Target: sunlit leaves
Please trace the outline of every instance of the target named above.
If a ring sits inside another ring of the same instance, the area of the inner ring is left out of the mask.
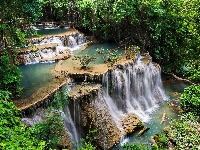
[[[194,112],[194,113],[199,115],[200,113],[200,109],[199,111],[200,105],[200,86],[198,85],[192,85],[184,89],[184,91],[181,96],[180,100],[181,102],[181,106],[182,106],[184,110]]]
[[[76,55],[74,56],[74,60],[78,60],[80,62],[81,68],[82,69],[87,69],[88,68],[90,63],[95,62],[93,61],[97,58],[96,57],[86,54],[84,55]]]
[[[31,130],[26,130],[24,126],[21,122],[20,114],[13,103],[5,100],[4,101],[5,97],[0,97],[0,149],[5,150],[15,149],[28,150],[43,150],[46,145],[45,142],[41,141],[38,141],[35,137],[31,135]]]
[[[20,82],[21,73],[19,72],[19,68],[16,66],[15,66],[12,68],[9,67],[10,64],[9,59],[7,55],[3,55],[5,56],[0,56],[0,79],[1,77],[0,84],[0,90],[2,90],[6,91],[11,94],[12,92],[12,96],[10,95],[11,97],[16,96],[17,96],[21,93]]]
[[[35,126],[31,127],[32,133],[35,137],[41,141],[46,141],[47,146],[50,150],[50,148],[54,148],[58,145],[61,138],[66,132],[64,126],[63,120],[61,118],[59,111],[53,110],[46,116],[45,121],[38,123]]]
[[[169,127],[164,130],[169,132],[166,133],[169,138],[174,140],[175,145],[175,149],[199,149],[200,147],[199,145],[200,141],[200,135],[198,130],[199,130],[200,125],[199,121],[199,117],[191,113],[187,113],[179,116],[179,119],[175,120],[174,120],[171,122]]]

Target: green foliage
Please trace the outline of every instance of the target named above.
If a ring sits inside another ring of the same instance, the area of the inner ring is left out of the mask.
[[[108,59],[108,57],[107,52],[109,51],[108,48],[106,52],[104,48],[99,48],[101,49],[97,48],[96,51],[101,57],[103,59],[104,63],[106,63]]]
[[[61,138],[66,132],[64,127],[63,120],[62,120],[60,115],[58,111],[51,111],[46,117],[44,122],[38,123],[34,126],[32,132],[33,130],[33,135],[41,141],[46,141],[47,143],[47,147],[50,148],[55,148],[59,143]]]
[[[167,132],[167,137],[175,142],[175,149],[181,150],[186,149],[200,149],[200,144],[199,146],[200,141],[199,126],[200,128],[199,117],[200,116],[195,116],[195,115],[191,113],[188,113],[180,115],[178,120],[174,120],[171,122],[169,127],[164,130]]]
[[[148,150],[150,149],[141,144],[139,145],[132,143],[133,144],[127,143],[123,145],[123,147],[122,145],[123,149],[128,150]]]
[[[166,0],[168,1],[160,0],[140,0],[136,1],[130,0],[105,1],[99,0],[76,0],[80,19],[79,26],[89,31],[101,40],[106,40],[110,39],[118,42],[123,41],[127,47],[136,44],[140,46],[142,50],[148,50],[155,61],[162,65],[162,68],[166,71],[172,71],[181,74],[183,73],[183,66],[187,65],[198,66],[199,58],[200,33],[199,27],[200,29],[199,16],[200,4],[199,0]]]
[[[59,111],[63,111],[64,112],[66,104],[70,103],[69,102],[67,98],[68,87],[64,87],[64,88],[60,90],[54,95],[54,99],[51,103],[51,107],[49,107],[49,109],[44,121],[36,124],[32,127],[32,134],[39,140],[45,141],[47,143],[46,145],[49,149],[52,148],[56,148],[59,144],[61,139],[66,133],[65,127],[64,126],[64,122],[61,116],[61,112]]]
[[[62,88],[64,89],[58,91],[54,94],[54,98],[52,102],[51,101],[51,105],[54,109],[58,110],[62,110],[64,112],[65,109],[64,109],[67,103],[68,105],[69,103],[69,101],[67,96],[68,92],[68,88],[66,87]],[[52,109],[51,107],[50,111]]]
[[[81,68],[82,69],[87,69],[88,68],[90,63],[94,62],[95,59],[97,59],[93,56],[91,56],[87,54],[83,55],[80,55],[74,56],[74,60],[78,60],[80,62]]]
[[[10,68],[10,64],[9,57],[5,55],[1,56],[0,57],[0,79],[1,77],[0,84],[0,90],[4,90],[9,92],[10,93],[14,96],[19,96],[19,93],[20,95],[22,89],[20,87],[20,80],[21,74],[18,67],[16,66],[15,66],[12,68]]]
[[[14,66],[16,65],[15,59],[16,55],[15,48],[18,47],[24,46],[26,43],[26,35],[28,30],[32,23],[34,23],[41,15],[41,8],[40,1],[38,0],[23,0],[25,1],[17,0],[13,1],[1,0],[0,5],[0,11],[1,9],[0,16],[0,41],[1,45],[0,50],[0,76],[2,80],[0,82],[0,90],[8,90],[13,96],[18,96],[21,92],[20,83],[20,79],[21,75],[19,71],[18,67]]]
[[[192,85],[184,89],[184,91],[181,96],[180,98],[181,106],[184,110],[189,111],[190,111],[199,115],[200,115],[200,109],[199,111],[200,105],[200,85]]]
[[[126,49],[125,54],[126,58],[129,59],[133,59],[135,55],[135,53],[136,53],[141,49],[137,46],[132,45],[127,48],[129,49]]]
[[[97,138],[92,136],[94,135],[91,135],[97,132],[97,130],[89,130],[89,132],[86,136],[85,140],[83,139],[82,138],[83,144],[83,148],[78,148],[78,150],[96,150],[96,147],[92,145],[92,142]]]
[[[17,110],[15,106],[12,102],[8,102],[5,100],[5,97],[0,97],[1,98],[0,103],[0,149],[5,150],[15,149],[28,150],[42,150],[44,149],[46,144],[45,143],[44,141],[38,141],[35,137],[31,135],[32,131],[28,129],[26,130],[24,126],[21,122],[20,114],[18,110]]]
[[[51,0],[41,0],[41,2],[43,5],[43,9],[42,11],[44,15],[44,17],[47,17],[49,19],[53,17],[53,20],[56,21],[62,21],[64,17],[65,19],[67,14],[68,15],[73,9],[73,2],[69,0],[61,0],[57,1]],[[47,12],[48,10],[52,10],[48,12]]]
[[[163,134],[159,132],[157,133],[153,136],[156,143],[156,145],[153,145],[152,149],[157,149],[155,150],[159,149],[163,149],[161,150],[167,149],[168,145],[167,146],[168,141],[167,136],[166,138],[165,134]]]
[[[109,49],[105,50],[104,48],[99,49],[97,48],[96,50],[99,56],[100,55],[104,61],[104,63],[108,63],[108,66],[113,66],[113,64],[117,62],[121,56],[122,55],[118,53],[118,50],[114,49]]]
[[[0,99],[2,100],[6,100],[10,99],[11,95],[12,94],[8,91],[0,90]]]
[[[199,1],[195,0],[190,1],[188,0],[172,0],[168,1],[157,1],[146,3],[148,8],[148,19],[147,21],[149,25],[151,34],[150,36],[151,40],[151,45],[152,49],[150,51],[163,66],[163,69],[170,71],[176,71],[177,73],[181,73],[181,69],[184,64],[188,63],[189,60],[193,60],[198,59],[196,56],[198,47],[199,39],[197,35],[199,35],[198,26],[199,26],[197,22],[198,18]]]
[[[42,11],[42,7],[43,5],[42,0],[25,0],[25,2],[23,4],[23,9],[24,13],[28,15],[29,16],[31,16],[32,21],[35,22],[38,20],[40,19],[38,18],[42,16],[42,12],[40,11]]]
[[[195,63],[191,62],[189,67],[187,67],[187,70],[185,72],[185,76],[187,76],[190,81],[191,79],[191,81],[199,83],[200,81],[200,69],[199,62],[197,63],[196,61]]]
[[[118,50],[114,49],[113,50],[109,50],[107,56],[108,54],[108,60],[107,58],[108,66],[111,65],[112,66],[120,59],[121,55],[121,54],[118,53]]]

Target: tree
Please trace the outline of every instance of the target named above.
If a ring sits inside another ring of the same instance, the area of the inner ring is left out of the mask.
[[[95,62],[93,61],[97,58],[96,57],[88,55],[89,54],[84,54],[86,55],[78,55],[74,56],[74,60],[78,60],[80,62],[81,68],[82,69],[87,69],[88,68],[90,63]]]
[[[178,119],[174,120],[170,123],[169,127],[164,128],[164,130],[168,138],[174,145],[174,149],[182,150],[183,149],[199,149],[200,147],[199,142],[200,144],[200,137],[198,129],[200,124],[199,123],[199,117],[194,115],[193,113],[189,112],[190,113],[182,114],[180,115]]]
[[[117,49],[109,49],[105,50],[104,48],[98,49],[97,47],[96,51],[101,58],[102,58],[105,64],[106,62],[108,66],[112,66],[120,59],[121,55],[122,54],[119,54]]]
[[[41,10],[42,6],[39,0],[19,0],[13,1],[1,0],[0,5],[0,42],[2,46],[0,48],[0,75],[2,80],[0,83],[0,89],[3,90],[7,90],[9,91],[15,96],[19,95],[20,91],[21,91],[19,81],[20,83],[20,79],[21,75],[20,75],[18,67],[16,67],[15,56],[16,56],[15,49],[17,47],[25,46],[26,42],[26,34],[27,32],[30,28],[31,24],[35,22],[39,17],[41,14]]]
[[[195,114],[200,115],[200,109],[199,111],[200,105],[200,85],[192,85],[184,89],[184,92],[181,94],[180,101],[181,106],[184,110],[192,112]]]

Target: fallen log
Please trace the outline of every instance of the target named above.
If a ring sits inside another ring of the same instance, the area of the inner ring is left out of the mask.
[[[176,79],[181,81],[185,81],[191,84],[195,85],[196,84],[191,81],[190,80],[181,78],[172,73],[162,72],[169,75],[170,75]]]
[[[150,129],[150,127],[148,126],[146,127],[145,127],[138,132],[138,136],[141,136],[142,135]]]
[[[164,110],[160,124],[162,124],[165,120],[166,114],[165,110]]]

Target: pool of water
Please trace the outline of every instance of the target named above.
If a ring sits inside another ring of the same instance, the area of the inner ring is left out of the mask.
[[[124,143],[128,143],[143,144],[149,146],[151,145],[151,139],[150,141],[151,136],[152,136],[158,132],[163,132],[163,128],[167,126],[171,120],[177,118],[179,113],[173,110],[168,106],[167,102],[172,101],[178,96],[174,96],[173,93],[182,93],[185,87],[189,86],[189,84],[187,83],[175,80],[174,80],[169,83],[166,82],[163,86],[164,86],[164,89],[167,96],[169,98],[168,101],[163,101],[165,102],[161,103],[159,108],[151,114],[151,118],[150,122],[146,123],[145,122],[145,126],[149,126],[150,128],[147,132],[140,136],[137,135],[139,131],[139,130],[127,136],[123,137],[121,143],[117,145],[110,149],[111,150],[118,150],[122,149],[121,147]],[[166,112],[166,116],[165,121],[161,124],[160,124],[164,110]]]
[[[115,49],[117,50],[117,54],[121,54],[125,52],[119,48],[118,49],[118,45],[116,43],[112,43],[112,42],[110,43],[99,43],[92,45],[88,46],[87,48],[83,50],[79,50],[74,52],[74,55],[83,55],[87,54],[95,56],[96,58],[93,64],[95,65],[96,64],[100,64],[104,63],[104,61],[100,55],[98,54],[97,56],[97,52],[96,50],[97,48],[100,49],[102,48],[106,50],[111,50]]]
[[[34,92],[48,83],[52,81],[53,75],[49,72],[54,68],[57,63],[38,63],[40,64],[23,65],[19,66],[20,70],[22,73],[21,83],[20,83],[23,88],[23,93],[21,97],[24,98],[30,97]]]
[[[37,33],[41,35],[51,35],[60,34],[65,32],[69,29],[65,28],[57,28],[53,29],[45,29],[37,30]]]
[[[50,72],[56,65],[58,63],[39,63],[37,64],[23,65],[19,66],[20,69],[22,73],[21,84],[21,85],[24,89],[23,90],[22,98],[30,97],[36,90],[42,87],[48,83],[52,81],[53,76]],[[82,55],[87,54],[96,54],[96,48],[101,48],[103,47],[105,49],[113,49],[117,48],[117,44],[115,43],[100,43],[98,44],[92,45],[82,51],[78,50],[74,52],[77,54],[81,53],[80,54]],[[103,60],[102,59],[98,57],[95,63],[103,62]]]

